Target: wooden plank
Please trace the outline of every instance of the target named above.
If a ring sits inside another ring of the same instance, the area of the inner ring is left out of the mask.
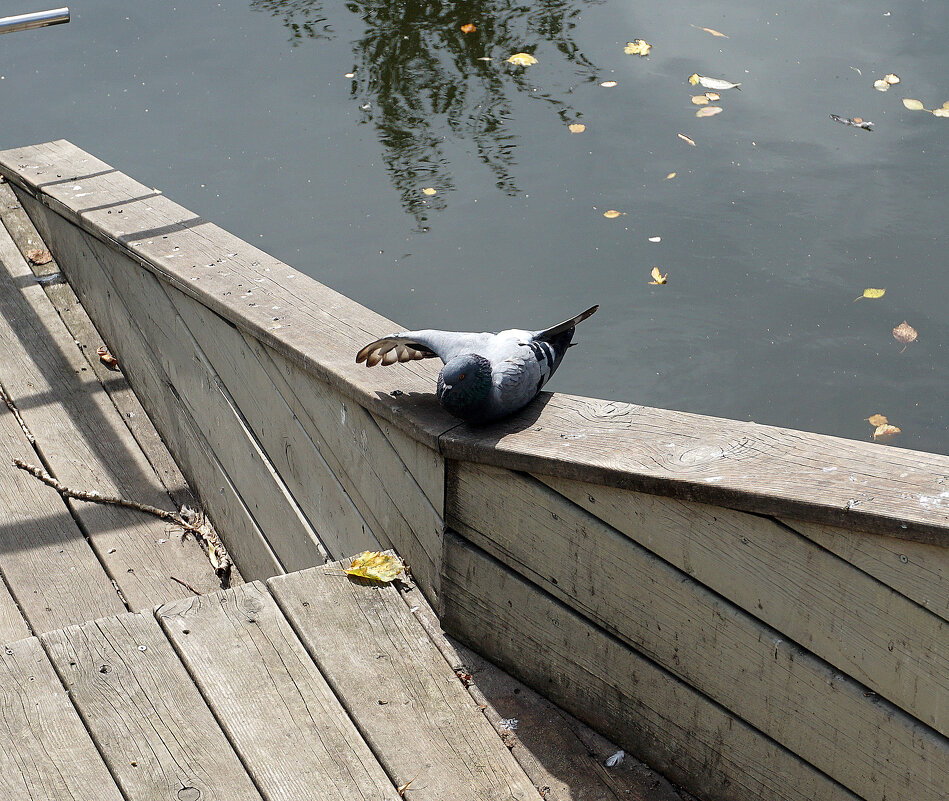
[[[167,289],[168,296],[231,396],[270,460],[329,553],[335,554],[379,549],[379,543],[303,426],[242,335],[235,327],[192,299],[173,289]],[[325,562],[327,553],[307,553],[305,545],[286,536],[285,530],[270,530],[269,542],[289,572]]]
[[[224,592],[165,604],[155,614],[263,795],[270,801],[338,798],[397,801],[399,795],[265,588],[256,581]]]
[[[865,692],[864,687],[787,639],[788,634],[771,629],[534,479],[493,468],[460,464],[451,483],[450,525],[487,552],[600,627],[613,634],[862,797],[874,801],[911,801],[937,793],[949,783],[949,741],[901,710]],[[827,629],[846,639],[847,618],[839,616],[828,621]],[[757,518],[751,518],[746,528],[748,539],[755,537]],[[775,586],[779,581],[759,565],[766,581]]]
[[[438,407],[433,391],[437,367],[422,362],[382,374],[355,365],[354,355],[361,344],[401,327],[311,279],[199,217],[65,141],[58,141],[0,153],[0,169],[16,186],[44,198],[44,202],[103,240],[119,243],[166,280],[239,327],[372,410],[380,412],[414,436],[435,449],[439,435],[458,422]],[[233,289],[253,288],[259,306],[249,307]]]
[[[92,798],[103,801],[122,801],[122,796],[70,702],[37,639],[29,638],[0,648],[0,792],[5,798],[35,801],[85,801]]]
[[[943,734],[949,733],[949,629],[946,622],[830,553],[771,520],[724,509],[547,477],[539,477],[548,486],[682,571],[860,682]]]
[[[103,615],[124,612],[125,608],[111,581],[83,536],[58,493],[14,466],[13,458],[38,461],[11,412],[0,402],[0,571],[33,630],[42,632]],[[17,639],[28,634],[22,620],[3,640]],[[15,621],[15,607],[2,616],[10,622]]]
[[[338,696],[344,699],[350,714],[390,776],[399,787],[408,782],[427,798],[451,798],[460,801],[503,801],[535,799],[538,793],[392,585],[353,581],[319,568],[271,579],[268,584],[288,619]],[[337,574],[352,560],[335,564]],[[353,647],[354,632],[358,632],[358,647]]]
[[[295,414],[382,544],[395,549],[411,565],[412,575],[430,598],[436,597],[443,522],[441,514],[443,503],[433,506],[422,487],[422,483],[432,484],[433,478],[417,480],[416,474],[424,476],[426,467],[406,463],[371,415],[363,407],[339,394],[334,388],[263,345],[248,339],[249,344]]]
[[[440,517],[444,517],[445,462],[438,452],[416,440],[377,415],[371,415],[393,447],[401,460],[425,494],[432,507]]]
[[[5,578],[2,574],[2,562],[0,562],[0,643],[13,641],[27,637],[31,633],[25,619],[5,582]],[[0,531],[0,543],[5,542],[5,533]]]
[[[58,215],[45,213],[42,206],[26,195],[20,195],[22,202],[47,243],[59,254],[59,260],[90,315],[110,343],[121,343],[120,355],[124,372],[192,485],[199,493],[230,553],[245,578],[270,577],[283,569],[267,543],[251,511],[244,503],[227,473],[196,424],[159,363],[150,343],[116,293],[102,265],[115,258],[115,252]]]
[[[197,509],[199,503],[122,373],[108,368],[98,357],[96,350],[104,342],[61,272],[55,258],[45,265],[28,264],[35,276],[45,279],[41,283],[48,297],[115,406],[176,506],[186,505]],[[28,250],[47,247],[9,185],[0,183],[0,218],[24,257]],[[231,581],[239,579],[232,569]]]
[[[442,621],[446,631],[610,738],[673,781],[711,801],[804,801],[840,799],[856,801],[856,796],[737,717],[535,587],[448,530],[441,590],[444,607]]]
[[[0,256],[6,276],[0,283],[0,350],[4,355],[3,383],[35,437],[44,462],[59,480],[73,489],[91,490],[168,509],[171,501],[104,390],[76,348],[75,343],[5,229],[0,226]],[[207,592],[218,585],[214,572],[195,541],[174,536],[165,522],[133,510],[116,506],[68,501],[71,508],[105,568],[116,581],[133,609],[150,608],[158,599],[179,596],[183,590],[171,575]]]
[[[944,620],[949,621],[949,549],[943,547],[794,520],[782,519],[782,523],[914,601]]]
[[[246,801],[261,798],[204,701],[152,615],[124,614],[44,634],[41,640],[55,668],[89,730],[112,775],[128,798],[157,801],[172,798]]]
[[[162,285],[151,272],[130,266],[125,258],[110,252],[111,257],[102,264],[118,297],[129,310],[189,413],[223,465],[245,504],[252,510],[259,525],[266,531],[279,531],[286,546],[282,551],[274,549],[285,570],[325,562],[325,549],[261,447],[255,435],[166,293],[176,291]],[[117,354],[122,359],[123,343],[115,342]]]

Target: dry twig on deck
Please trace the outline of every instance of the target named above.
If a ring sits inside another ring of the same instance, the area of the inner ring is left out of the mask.
[[[67,487],[43,468],[16,458],[12,461],[15,466],[29,473],[55,490],[64,497],[87,502],[109,504],[137,510],[157,517],[173,524],[194,535],[205,550],[212,565],[222,582],[226,582],[233,563],[216,534],[204,520],[204,516],[186,507],[189,520],[180,514],[149,505],[112,496],[107,496],[95,491],[75,490]],[[16,414],[15,408],[4,394],[3,398]]]

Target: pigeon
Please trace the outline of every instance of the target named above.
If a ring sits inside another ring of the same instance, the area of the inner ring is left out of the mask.
[[[483,424],[512,414],[531,402],[554,373],[571,343],[577,325],[597,311],[597,304],[580,314],[548,329],[533,331],[514,329],[493,333],[475,333],[426,330],[400,332],[379,339],[363,347],[356,356],[356,363],[366,363],[367,367],[438,357],[445,363],[437,379],[436,395],[441,405],[451,414],[471,424]]]

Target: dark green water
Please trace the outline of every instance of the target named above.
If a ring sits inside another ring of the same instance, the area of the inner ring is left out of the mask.
[[[66,138],[305,272],[407,326],[484,330],[550,325],[598,301],[602,310],[578,331],[579,341],[550,387],[557,390],[867,439],[870,414],[883,413],[904,431],[891,444],[949,453],[946,301],[949,294],[949,120],[903,108],[902,97],[917,98],[933,109],[949,99],[949,5],[937,2],[658,3],[568,1],[529,3],[258,2],[124,3],[91,0],[73,5],[69,25],[0,37],[0,147]],[[723,93],[721,115],[697,120],[687,77],[693,73],[742,81],[742,90]],[[905,318],[920,335],[903,353],[890,331]],[[654,45],[647,59],[623,54],[624,43],[640,36]],[[872,133],[832,122],[831,113],[874,121]],[[509,66],[504,59],[523,50],[539,59],[528,68]],[[883,94],[871,85],[888,72],[902,81]],[[887,289],[883,299],[853,301],[867,286]],[[669,276],[665,287],[647,284],[653,265]],[[41,8],[16,0],[5,15]],[[588,126],[580,135],[566,129],[576,121]],[[602,217],[608,208],[625,212],[616,220]],[[466,36],[458,28],[469,21],[479,28]]]

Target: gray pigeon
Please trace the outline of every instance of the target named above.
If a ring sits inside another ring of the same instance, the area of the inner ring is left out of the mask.
[[[572,340],[576,325],[589,317],[599,308],[595,305],[575,317],[545,330],[533,331],[514,329],[493,333],[474,333],[427,330],[401,332],[376,340],[360,350],[356,357],[356,363],[366,362],[367,367],[438,357],[445,364],[437,379],[437,396],[442,406],[453,415],[473,424],[485,423],[514,413],[534,399],[559,365]]]

